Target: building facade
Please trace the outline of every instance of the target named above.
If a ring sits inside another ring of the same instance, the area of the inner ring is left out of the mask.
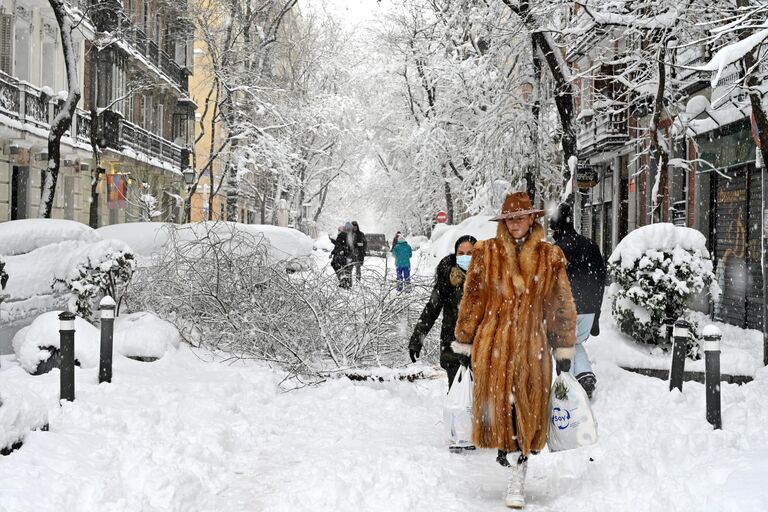
[[[141,220],[178,221],[184,193],[182,170],[188,165],[195,106],[188,94],[188,77],[192,71],[191,28],[184,16],[186,3],[134,0],[101,2],[82,0],[69,4],[69,13],[78,29],[72,31],[79,84],[82,94],[70,129],[61,140],[62,158],[52,217],[77,220],[95,226]],[[50,125],[68,90],[59,28],[48,3],[40,0],[15,0],[3,3],[0,14],[0,196],[0,221],[36,217],[40,198],[41,173],[47,164],[47,139]],[[150,195],[156,207],[148,209],[145,203]]]
[[[698,304],[717,319],[743,327],[761,329],[763,293],[762,278],[762,173],[756,162],[756,138],[750,122],[751,108],[745,93],[731,85],[742,76],[735,64],[722,72],[713,84],[713,73],[691,69],[708,62],[712,51],[705,47],[685,47],[669,56],[670,63],[665,70],[668,78],[679,83],[683,110],[661,118],[658,128],[668,142],[670,165],[660,169],[649,143],[654,88],[629,90],[619,81],[609,77],[621,75],[620,65],[638,51],[638,41],[630,42],[619,29],[608,30],[593,30],[568,52],[567,59],[575,75],[578,94],[575,102],[578,124],[579,167],[575,205],[577,229],[594,240],[607,259],[624,236],[635,228],[656,222],[668,222],[697,229],[705,236],[723,295],[717,304]],[[590,76],[584,70],[599,70]]]

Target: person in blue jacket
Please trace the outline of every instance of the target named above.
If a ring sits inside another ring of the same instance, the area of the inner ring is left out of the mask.
[[[412,254],[412,249],[403,236],[400,236],[391,251],[394,254],[397,279],[397,291],[400,292],[405,288],[406,291],[410,291],[410,261]]]

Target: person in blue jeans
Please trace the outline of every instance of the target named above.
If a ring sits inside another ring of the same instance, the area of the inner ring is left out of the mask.
[[[555,242],[562,250],[567,261],[566,271],[570,282],[577,313],[575,356],[571,370],[591,400],[595,390],[597,381],[584,345],[590,335],[599,335],[599,319],[606,278],[605,264],[599,248],[592,240],[576,232],[573,223],[573,214],[571,206],[567,204],[561,204],[549,220]]]
[[[412,249],[403,236],[400,236],[391,251],[394,255],[397,278],[397,291],[400,292],[405,288],[406,291],[410,291],[410,261],[412,254]]]

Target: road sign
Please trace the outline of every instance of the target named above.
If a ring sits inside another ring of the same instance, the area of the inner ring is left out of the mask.
[[[447,222],[448,218],[446,212],[442,211],[438,211],[435,217],[436,222],[439,223],[443,223]]]

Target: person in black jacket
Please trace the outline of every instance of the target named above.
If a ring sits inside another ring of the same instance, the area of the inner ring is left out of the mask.
[[[576,232],[573,223],[573,214],[571,206],[567,204],[561,204],[550,219],[550,225],[556,245],[560,247],[566,257],[567,263],[566,271],[569,278],[577,313],[576,353],[571,371],[591,398],[596,385],[596,380],[590,361],[583,344],[591,334],[597,336],[599,332],[599,319],[606,278],[605,264],[599,248],[592,240]]]
[[[351,288],[352,284],[351,277],[351,267],[352,249],[348,241],[349,232],[345,230],[345,225],[340,225],[337,237],[333,241],[334,247],[330,255],[331,259],[331,265],[339,280],[339,287],[346,288]]]
[[[463,294],[463,287],[467,269],[471,258],[472,249],[477,240],[468,234],[457,239],[455,246],[455,252],[442,259],[438,264],[435,275],[435,282],[430,299],[424,308],[416,325],[409,343],[409,354],[414,363],[420,355],[424,340],[442,311],[443,315],[441,334],[441,346],[440,365],[448,372],[449,390],[462,362],[468,365],[468,357],[455,354],[451,347],[451,343],[454,339],[454,331],[459,307]]]
[[[359,282],[361,279],[361,270],[367,250],[367,240],[364,233],[360,229],[357,221],[352,221],[352,230],[349,235],[351,238],[353,251],[353,255],[350,264],[354,265],[356,274],[356,278]]]

